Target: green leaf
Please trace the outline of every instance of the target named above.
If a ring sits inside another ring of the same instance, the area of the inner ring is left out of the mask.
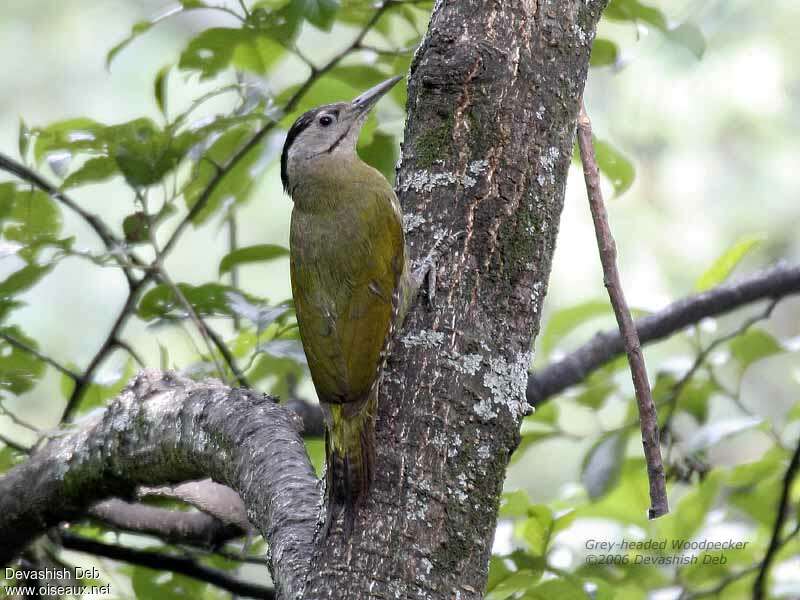
[[[591,499],[595,500],[605,495],[618,481],[621,473],[627,441],[627,435],[622,432],[619,431],[602,436],[588,452],[582,467],[581,480]]]
[[[523,600],[551,600],[555,599],[562,600],[590,600],[589,597],[577,583],[562,578],[548,580],[540,584],[528,592],[523,596]]]
[[[0,390],[17,395],[30,391],[45,372],[45,364],[30,353],[11,344],[4,340],[0,339]],[[35,340],[25,335],[23,331],[15,326],[0,329],[4,334],[33,349],[38,349],[38,345]]]
[[[295,13],[301,15],[308,21],[317,27],[326,31],[330,30],[339,7],[339,0],[291,0],[290,5]]]
[[[141,118],[109,128],[114,141],[112,155],[120,171],[131,186],[138,187],[147,187],[159,182],[169,172],[175,168],[188,150],[191,137],[174,138],[166,132],[161,130],[149,119]]]
[[[593,43],[590,60],[590,66],[595,67],[607,66],[616,64],[619,52],[616,44],[608,39],[600,38],[596,38]]]
[[[200,316],[208,316],[233,315],[229,302],[229,294],[237,294],[245,298],[252,303],[258,303],[256,299],[245,295],[231,287],[215,283],[208,283],[197,286],[178,282],[177,286],[184,297]],[[164,284],[160,284],[150,289],[141,299],[137,308],[138,315],[145,320],[183,316],[185,311],[182,304],[174,295],[172,289]]]
[[[212,28],[203,31],[192,39],[181,54],[178,65],[180,69],[200,72],[201,80],[213,77],[232,63],[236,49],[241,45],[251,43],[256,37],[258,33],[250,29]]]
[[[734,338],[729,342],[729,346],[732,356],[738,361],[741,372],[746,370],[750,365],[767,357],[785,352],[785,350],[779,342],[771,335],[762,329],[749,329],[748,331]]]
[[[86,118],[76,118],[53,123],[45,127],[32,130],[35,136],[34,151],[34,158],[37,164],[40,164],[46,155],[57,153],[69,153],[70,155],[80,153],[105,154],[107,140],[106,133],[106,126],[96,121]]]
[[[666,31],[666,37],[672,41],[688,49],[698,60],[702,58],[706,49],[706,40],[700,28],[695,24],[687,21],[672,29]]]
[[[594,138],[594,145],[596,157],[599,169],[610,181],[614,189],[614,197],[621,195],[631,187],[635,178],[635,169],[631,161],[609,143],[600,139]]]
[[[111,63],[117,55],[120,52],[135,39],[152,28],[156,21],[142,21],[134,24],[128,37],[113,47],[111,49],[107,54],[106,59],[106,68],[110,70]]]
[[[317,476],[321,476],[325,466],[325,444],[324,439],[318,438],[311,438],[304,436],[304,442],[310,460],[316,472]]]
[[[537,556],[543,556],[547,550],[552,532],[553,518],[552,511],[547,507],[543,505],[533,505],[528,508],[528,511],[531,516],[517,526],[516,531],[525,541],[528,547],[533,554]]]
[[[182,191],[187,206],[191,211],[201,199],[205,199],[204,207],[195,213],[192,220],[195,225],[203,224],[221,208],[223,204],[232,200],[238,203],[244,202],[248,198],[253,186],[253,167],[261,155],[262,144],[257,145],[246,153],[233,168],[227,171],[208,198],[203,198],[210,183],[217,176],[218,170],[214,165],[225,165],[233,155],[243,147],[253,135],[252,126],[242,125],[226,132],[216,140],[204,154],[204,158],[196,164],[190,181]]]
[[[514,490],[516,491],[503,493],[500,507],[498,517],[502,519],[524,517],[528,516],[528,509],[531,504],[528,494],[523,490]]]
[[[123,232],[127,242],[133,244],[150,242],[150,221],[145,213],[138,211],[125,217],[122,224]]]
[[[0,474],[4,473],[20,462],[22,455],[11,447],[3,447],[0,451]]]
[[[269,244],[263,244],[236,249],[222,258],[219,267],[219,274],[222,275],[228,272],[233,268],[240,265],[258,262],[269,261],[289,255],[289,250],[281,246]]]
[[[26,246],[33,246],[45,243],[55,242],[62,226],[62,219],[60,207],[49,195],[37,190],[18,188],[14,183],[0,184],[0,226],[2,226],[2,237],[7,240],[21,243]],[[35,257],[35,251],[26,256],[24,252],[19,253],[30,263]]]
[[[169,73],[171,69],[171,65],[167,65],[159,70],[154,81],[154,96],[160,111],[163,115],[167,115],[167,86]]]
[[[35,285],[42,277],[51,271],[54,265],[44,265],[30,264],[15,272],[8,276],[4,281],[0,282],[0,298],[4,299],[24,292]]]
[[[131,579],[132,586],[137,599],[144,600],[196,600],[204,597],[207,584],[198,580],[174,573],[170,574],[165,581],[163,571],[149,569],[141,567],[134,567]]]
[[[88,159],[81,167],[70,174],[63,182],[61,188],[65,190],[90,183],[94,183],[106,180],[118,173],[117,164],[114,159],[104,156]]]
[[[23,119],[20,118],[18,138],[18,151],[23,162],[25,162],[27,156],[31,138],[31,132]]]
[[[690,539],[697,533],[704,523],[708,512],[713,508],[720,491],[723,475],[721,471],[715,470],[705,477],[701,483],[688,491],[672,509],[671,513],[655,521],[660,536],[669,539]]]
[[[665,16],[660,10],[642,3],[637,0],[611,0],[603,15],[610,20],[625,21],[636,23],[645,23],[661,31],[667,31],[667,21]]]
[[[723,283],[742,260],[746,256],[755,248],[764,241],[765,237],[762,235],[749,235],[741,238],[731,247],[724,252],[698,279],[695,284],[696,291],[704,291]]]
[[[609,302],[605,300],[592,300],[554,311],[548,318],[543,332],[538,338],[538,352],[548,356],[558,344],[571,332],[585,323],[596,318],[613,314]]]

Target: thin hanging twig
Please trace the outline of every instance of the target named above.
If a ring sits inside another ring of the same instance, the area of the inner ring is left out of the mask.
[[[616,263],[616,247],[609,225],[599,179],[599,172],[593,147],[591,123],[582,102],[578,120],[577,135],[589,202],[604,274],[604,280],[624,343],[630,367],[640,418],[640,425],[649,481],[651,505],[647,517],[654,519],[669,512],[664,469],[660,449],[657,413],[652,397],[639,337],[624,296]]]

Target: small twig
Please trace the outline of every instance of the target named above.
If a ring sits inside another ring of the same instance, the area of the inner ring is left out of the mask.
[[[723,344],[745,333],[754,325],[762,320],[769,319],[776,305],[781,301],[780,297],[771,301],[764,311],[748,319],[733,331],[714,340],[703,349],[699,351],[693,363],[687,372],[673,386],[666,403],[669,407],[669,411],[666,416],[662,428],[663,432],[667,430],[675,413],[678,398],[695,374],[705,363],[711,353]]]
[[[59,534],[61,545],[67,549],[95,555],[159,570],[167,570],[210,583],[237,595],[255,598],[273,599],[275,595],[273,589],[239,580],[222,571],[205,566],[189,558],[173,556],[167,554],[140,550],[123,546],[104,543],[67,532],[62,530]]]
[[[635,321],[642,344],[660,341],[708,317],[715,317],[756,302],[800,294],[800,266],[779,264],[735,281],[727,282],[709,291],[679,299],[660,310]],[[597,333],[592,339],[560,359],[531,374],[528,381],[527,396],[529,403],[539,406],[557,394],[582,382],[594,371],[623,353],[624,347],[618,328]]]
[[[235,252],[238,248],[238,229],[234,211],[232,208],[229,212],[226,220],[228,228],[229,253]],[[238,290],[239,286],[238,268],[234,264],[230,270],[230,276],[231,286],[234,290]],[[233,324],[235,332],[240,330],[240,319],[238,314],[234,312],[233,317]]]
[[[38,435],[41,434],[41,430],[25,420],[20,418],[12,411],[5,406],[2,397],[0,397],[0,415],[8,418],[16,425],[32,432]]]
[[[39,360],[53,367],[58,371],[76,381],[82,378],[80,374],[62,365],[53,359],[47,356],[25,343],[5,333],[0,332],[0,338],[9,344],[33,356]]]
[[[120,339],[115,339],[113,343],[118,348],[123,350],[128,353],[141,368],[146,368],[147,366],[145,362],[135,349],[131,345],[125,341]]]
[[[578,140],[591,211],[604,273],[604,280],[625,345],[639,409],[642,439],[649,480],[651,505],[648,514],[650,520],[669,513],[664,470],[660,449],[657,413],[653,402],[639,337],[624,296],[616,263],[616,247],[609,225],[599,180],[599,173],[593,147],[591,123],[582,103],[578,120]]]
[[[795,532],[782,541],[781,532],[790,512],[790,491],[800,468],[800,438],[785,474],[780,498],[777,509],[777,513],[768,547],[753,586],[753,600],[761,600],[765,599],[769,571],[777,553],[784,543],[793,536]]]
[[[38,174],[24,165],[1,153],[0,154],[0,169],[16,176],[20,179],[32,185],[67,207],[83,219],[95,232],[109,251],[113,254],[120,250],[124,250],[124,243],[118,238],[114,234],[100,218],[89,212],[59,189],[48,182]],[[133,281],[133,276],[129,268],[121,264],[123,272],[130,286]],[[139,262],[134,255],[130,255],[133,262]]]

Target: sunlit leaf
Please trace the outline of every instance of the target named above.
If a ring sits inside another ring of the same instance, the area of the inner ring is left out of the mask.
[[[762,329],[751,329],[729,341],[729,346],[732,356],[738,361],[741,372],[746,370],[750,365],[767,357],[785,352],[785,350],[779,342],[771,335]]]
[[[593,43],[590,60],[591,67],[597,67],[613,65],[617,62],[619,53],[617,45],[613,42],[604,38],[596,38]]]
[[[104,156],[88,159],[80,168],[68,175],[62,184],[62,189],[68,189],[91,183],[97,183],[108,179],[118,173],[117,164],[114,159]]]
[[[168,76],[172,66],[168,65],[159,70],[154,81],[154,97],[161,113],[165,115],[167,114],[167,92]]]
[[[552,600],[557,598],[559,600],[591,600],[589,596],[584,592],[580,585],[573,581],[561,578],[545,581],[526,593],[524,597],[527,600]]]
[[[531,504],[528,494],[523,490],[514,490],[516,491],[503,493],[499,510],[498,517],[504,519],[523,517],[528,516],[528,509]]]
[[[52,270],[53,265],[44,265],[30,264],[17,271],[13,272],[0,283],[0,298],[4,299],[26,291],[37,283],[41,278]]]
[[[260,146],[251,150],[219,181],[211,194],[206,196],[210,184],[218,175],[217,165],[224,165],[229,161],[230,157],[242,148],[253,135],[252,128],[245,126],[239,126],[226,132],[212,144],[195,165],[191,179],[184,189],[183,194],[187,207],[192,210],[198,202],[203,202],[202,209],[197,209],[192,221],[197,225],[204,223],[222,207],[224,203],[233,200],[240,202],[247,198],[253,183],[251,169],[258,158],[261,150]]]
[[[636,23],[644,23],[662,31],[667,31],[667,20],[663,13],[659,10],[651,6],[642,3],[637,0],[611,0],[603,14],[608,19],[620,21],[628,21]]]
[[[281,246],[269,244],[261,244],[237,249],[227,254],[221,261],[219,267],[219,274],[221,275],[226,273],[236,266],[258,262],[270,261],[280,257],[288,256],[288,249]]]
[[[107,146],[106,126],[96,121],[86,118],[76,118],[53,123],[43,128],[36,128],[31,131],[35,136],[34,151],[34,159],[38,165],[48,155],[65,155],[70,156],[77,153],[104,154]]]
[[[614,189],[614,197],[618,196],[622,194],[630,188],[635,178],[635,169],[631,161],[625,157],[622,153],[606,141],[594,138],[594,147],[598,166],[602,174],[609,179]]]
[[[45,364],[32,354],[0,338],[0,390],[17,395],[30,391],[45,371]],[[12,326],[0,330],[5,335],[33,349],[39,349],[36,341],[29,337],[17,326]]]
[[[714,287],[724,282],[742,260],[755,248],[762,243],[765,239],[763,235],[749,235],[741,238],[732,246],[728,249],[699,277],[695,283],[695,287],[697,291],[704,291]]]
[[[720,490],[723,474],[718,471],[713,471],[682,497],[676,506],[672,506],[669,514],[657,520],[656,522],[660,536],[669,539],[690,539],[695,535],[705,522],[708,512],[713,508]]]
[[[24,162],[26,160],[31,138],[31,132],[23,119],[20,118],[18,138],[18,149],[20,157]]]
[[[694,23],[687,21],[667,31],[666,34],[667,38],[689,50],[698,60],[702,58],[706,49],[706,39],[699,27]]]
[[[686,444],[687,451],[691,452],[695,452],[707,449],[717,444],[721,441],[725,439],[756,427],[762,423],[763,419],[759,417],[737,417],[728,419],[718,420],[712,423],[707,424],[697,430],[688,440]]]
[[[324,30],[329,30],[333,22],[340,4],[338,0],[291,0],[290,5],[295,12],[301,15],[308,21],[317,27]]]
[[[592,300],[555,311],[547,318],[543,333],[537,338],[538,352],[548,356],[556,346],[575,329],[587,322],[598,317],[613,314],[609,302],[600,300]]]

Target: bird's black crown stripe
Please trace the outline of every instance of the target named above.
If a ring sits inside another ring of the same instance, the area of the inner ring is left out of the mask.
[[[307,128],[311,125],[318,113],[326,107],[320,107],[311,110],[300,116],[294,123],[289,130],[283,147],[281,159],[281,178],[284,189],[288,194],[289,186],[287,170],[288,156],[289,149],[297,137]]]

